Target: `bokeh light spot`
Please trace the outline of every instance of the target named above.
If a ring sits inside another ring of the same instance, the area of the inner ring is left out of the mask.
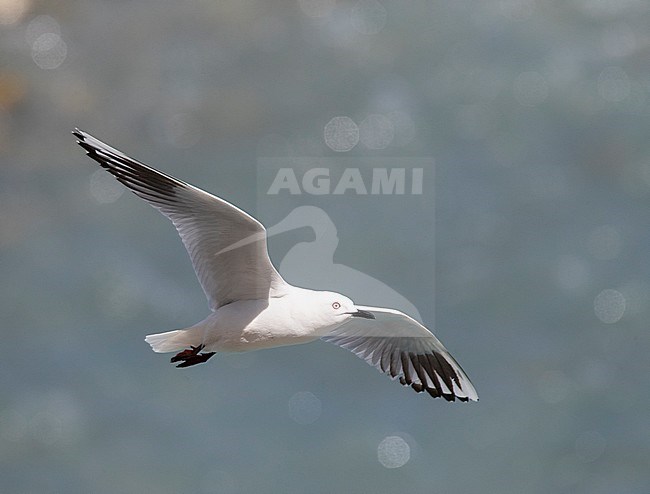
[[[0,416],[0,439],[7,441],[39,444],[46,447],[61,446],[65,447],[76,442],[83,436],[85,420],[83,411],[77,399],[65,390],[61,389],[51,389],[44,392],[25,395],[16,399]]]
[[[346,152],[351,150],[358,144],[360,136],[359,133],[359,128],[355,122],[350,118],[346,116],[338,116],[330,120],[324,128],[324,139],[327,146],[331,149],[338,152]]]
[[[27,25],[25,33],[25,38],[30,48],[42,34],[52,33],[61,35],[61,30],[58,21],[49,15],[39,15],[32,19]]]
[[[624,296],[619,291],[612,289],[605,289],[596,296],[594,300],[594,310],[595,314],[603,323],[610,324],[618,322],[624,314],[626,307],[626,301]]]
[[[410,143],[415,138],[416,132],[416,127],[413,120],[409,114],[401,111],[392,111],[386,115],[392,124],[394,131],[394,136],[392,144],[396,146],[404,146]]]
[[[410,459],[410,448],[407,442],[400,436],[387,436],[378,444],[377,453],[378,461],[386,468],[392,469],[401,467],[407,463]]]
[[[384,149],[391,143],[394,137],[394,130],[393,125],[390,119],[383,115],[377,114],[371,114],[361,122],[359,127],[360,139],[363,144],[369,149],[373,149],[377,150]]]
[[[322,411],[322,407],[320,399],[310,392],[296,392],[289,400],[288,405],[290,418],[296,422],[303,425],[308,425],[314,423],[320,416]]]
[[[19,22],[31,6],[31,0],[0,0],[0,25],[11,25]]]
[[[32,46],[32,60],[42,69],[50,70],[58,68],[65,60],[67,56],[67,46],[61,38],[59,34],[49,32],[41,35],[35,40]]]

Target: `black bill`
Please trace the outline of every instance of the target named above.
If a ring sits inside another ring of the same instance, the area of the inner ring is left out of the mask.
[[[369,319],[375,319],[375,317],[371,312],[363,310],[358,309],[356,312],[350,312],[349,314],[353,317],[357,317]]]

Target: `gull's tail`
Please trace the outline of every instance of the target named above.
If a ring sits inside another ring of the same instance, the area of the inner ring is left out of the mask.
[[[190,327],[192,328],[175,330],[167,332],[147,335],[145,340],[151,347],[154,352],[161,353],[174,352],[182,350],[189,347],[197,347],[203,343],[203,332],[202,328],[194,327]]]

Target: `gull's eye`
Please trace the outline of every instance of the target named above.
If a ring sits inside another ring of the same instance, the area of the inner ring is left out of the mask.
[[[332,308],[336,310],[338,310],[341,306],[342,305],[338,302],[334,302],[333,304],[332,302]]]

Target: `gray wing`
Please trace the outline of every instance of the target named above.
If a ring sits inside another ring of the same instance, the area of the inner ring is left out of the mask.
[[[449,401],[478,401],[478,395],[467,375],[438,339],[426,328],[410,317],[397,310],[383,308],[356,306],[360,310],[371,312],[376,319],[353,318],[323,337],[323,340],[349,350],[393,379],[399,379],[401,384],[410,386],[417,392],[426,392],[433,397],[442,397]]]
[[[170,219],[176,228],[191,258],[195,271],[209,302],[210,308],[214,310],[233,301],[247,299],[263,299],[283,295],[287,285],[272,264],[268,256],[266,240],[266,230],[262,224],[242,210],[222,199],[133,159],[79,129],[74,130],[78,144],[86,150],[88,156],[96,161],[119,181]]]

